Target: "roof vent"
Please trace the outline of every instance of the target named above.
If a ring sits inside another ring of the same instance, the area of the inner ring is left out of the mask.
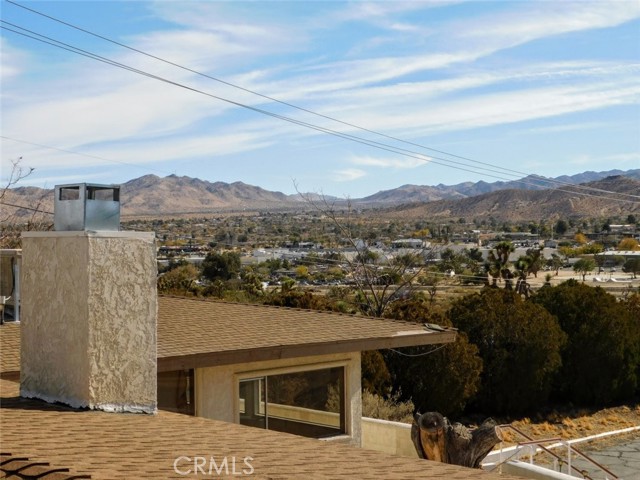
[[[120,185],[103,185],[82,183],[82,184],[59,185],[55,187],[54,215],[54,230],[59,231],[86,231],[91,230],[100,231],[118,231],[120,227]]]

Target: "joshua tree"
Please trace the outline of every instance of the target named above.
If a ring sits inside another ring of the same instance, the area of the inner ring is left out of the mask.
[[[488,259],[489,267],[487,270],[493,278],[493,285],[496,286],[497,276],[499,276],[505,280],[505,289],[512,289],[513,287],[512,280],[514,275],[508,267],[510,254],[515,251],[514,245],[508,241],[501,241],[489,253]]]

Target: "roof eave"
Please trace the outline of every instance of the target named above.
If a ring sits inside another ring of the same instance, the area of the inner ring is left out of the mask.
[[[158,371],[160,372],[209,367],[242,363],[334,354],[416,346],[451,343],[456,340],[456,331],[451,330],[443,332],[403,332],[394,336],[352,339],[340,341],[270,346],[239,350],[198,353],[183,355],[158,356]]]

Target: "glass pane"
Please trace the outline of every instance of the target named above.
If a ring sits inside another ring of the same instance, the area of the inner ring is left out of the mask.
[[[158,408],[162,410],[191,415],[195,415],[194,390],[194,370],[179,370],[181,371],[159,372],[157,378]]]
[[[265,385],[266,381],[265,377],[262,377],[253,379],[243,380],[239,382],[239,402],[240,424],[245,425],[263,428],[267,428],[266,404],[265,403],[266,390]]]
[[[80,189],[79,185],[74,187],[63,187],[59,189],[60,200],[78,200],[80,197]]]
[[[268,376],[268,428],[303,436],[319,438],[345,433],[344,397],[344,369],[340,367],[328,369]]]

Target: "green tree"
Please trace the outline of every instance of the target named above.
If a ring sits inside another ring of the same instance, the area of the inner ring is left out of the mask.
[[[211,281],[220,280],[226,281],[236,277],[239,274],[241,265],[240,260],[240,255],[235,252],[225,252],[221,253],[209,252],[203,261],[202,266],[204,277]]]
[[[465,260],[465,256],[457,253],[450,248],[447,248],[442,251],[440,256],[441,260],[438,265],[439,271],[445,272],[450,270],[458,274],[462,272],[462,266]]]
[[[561,327],[568,337],[568,341],[562,352],[562,367],[556,383],[555,390],[559,400],[572,402],[576,404],[600,406],[631,398],[638,387],[638,366],[640,362],[640,330],[637,317],[633,317],[631,308],[627,308],[600,287],[591,287],[573,280],[569,280],[555,287],[542,288],[532,300],[557,317]]]
[[[478,348],[469,342],[465,332],[459,332],[455,342],[439,347],[427,346],[402,349],[402,352],[386,350],[384,355],[395,386],[400,390],[402,397],[406,400],[411,399],[420,411],[437,411],[445,415],[459,415],[476,394],[480,386],[480,374],[482,370],[482,361],[478,354]],[[416,296],[410,299],[394,302],[385,315],[392,318],[421,323],[428,322],[451,327],[450,321],[445,317],[434,312],[427,300],[420,296]]]
[[[559,235],[563,235],[567,232],[569,227],[568,223],[564,220],[560,219],[556,223],[554,227],[554,232]]]
[[[391,381],[391,376],[384,358],[380,351],[363,351],[361,357],[361,366],[362,388],[373,394],[385,396],[389,393],[392,386]]]
[[[574,264],[573,268],[574,272],[578,273],[578,274],[582,275],[582,281],[584,282],[587,274],[595,269],[596,263],[593,258],[581,258]]]
[[[182,295],[193,294],[197,292],[196,282],[200,275],[200,271],[192,264],[183,264],[185,265],[180,265],[167,272],[162,274],[158,277],[157,286],[159,293],[168,293]]]
[[[625,263],[623,267],[624,271],[627,273],[632,273],[634,279],[637,278],[637,274],[640,272],[640,258],[629,258]]]
[[[549,265],[555,272],[556,276],[558,275],[559,271],[559,270],[564,264],[564,260],[558,255],[554,253],[553,252],[551,258],[547,261],[547,265]]]
[[[251,269],[245,269],[241,274],[241,289],[244,291],[252,298],[260,297],[263,293],[262,281],[259,275]]]
[[[555,318],[540,306],[525,300],[515,292],[490,288],[485,288],[480,293],[468,295],[454,302],[448,314],[454,326],[467,334],[470,342],[477,346],[484,365],[481,377],[481,385],[476,401],[477,407],[485,412],[515,414],[538,410],[547,400],[551,392],[554,376],[561,364],[560,350],[567,339]]]
[[[296,278],[303,280],[305,280],[309,278],[309,269],[307,266],[303,265],[300,265],[295,268]]]

